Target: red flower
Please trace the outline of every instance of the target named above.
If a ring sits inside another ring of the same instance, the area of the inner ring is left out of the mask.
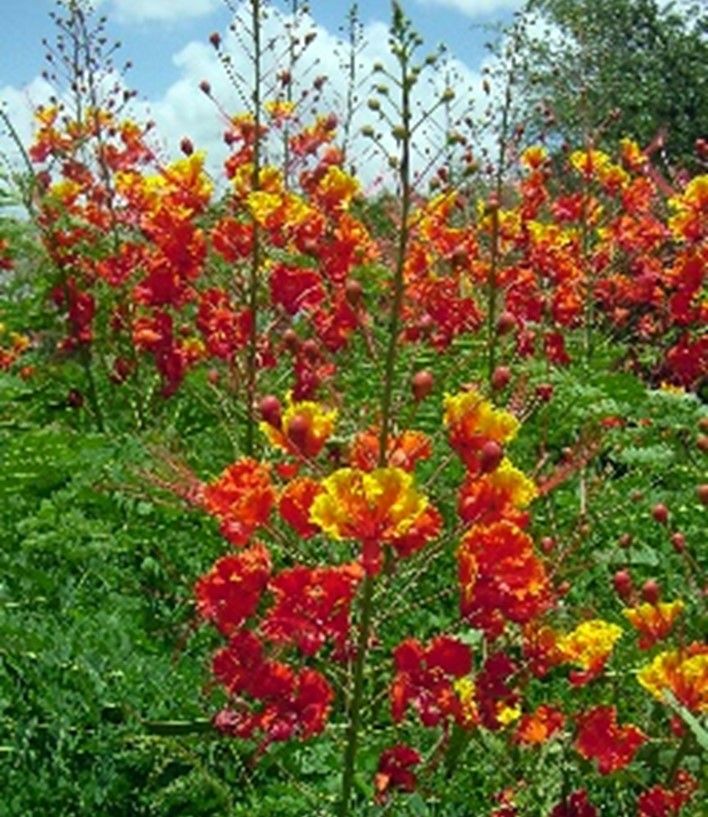
[[[197,327],[202,334],[208,350],[211,355],[226,360],[230,359],[236,350],[245,346],[250,334],[252,319],[251,312],[247,309],[236,312],[232,307],[226,292],[218,289],[209,289],[201,295],[196,322]]]
[[[311,656],[318,652],[329,637],[333,640],[337,654],[342,655],[345,651],[350,622],[350,606],[358,585],[365,573],[359,564],[353,563],[336,567],[308,568],[301,565],[282,571],[271,580],[269,587],[275,598],[275,603],[266,616],[261,626],[261,632],[267,640],[280,644],[295,644],[304,655]]]
[[[203,618],[211,620],[224,635],[229,636],[248,618],[255,612],[270,575],[271,565],[268,551],[261,545],[255,545],[238,554],[224,557],[218,560],[210,572],[199,579],[195,588],[198,611]]]
[[[288,740],[296,737],[306,739],[324,730],[334,693],[323,675],[307,667],[297,672],[285,664],[264,658],[262,645],[252,633],[242,631],[233,636],[227,647],[216,654],[213,664],[214,673],[231,694],[244,693],[261,704],[256,708],[250,708],[245,701],[240,701],[238,708],[222,710],[214,719],[215,726],[222,732],[244,738],[251,738],[257,733],[262,735],[261,749],[271,742]]]
[[[322,344],[331,352],[335,353],[345,347],[352,333],[357,329],[359,322],[357,315],[347,300],[343,290],[333,298],[330,307],[326,308],[321,305],[312,315],[312,323]]]
[[[546,335],[544,342],[544,348],[546,356],[550,362],[559,365],[566,365],[570,363],[570,358],[566,350],[564,336],[558,332],[554,332]]]
[[[555,806],[551,812],[550,817],[599,817],[599,812],[588,800],[587,792],[582,788],[573,792],[561,802]]]
[[[269,281],[272,304],[281,305],[289,315],[294,315],[302,310],[309,311],[318,306],[325,299],[325,293],[320,275],[316,270],[299,267],[291,267],[284,264],[276,264],[272,269]]]
[[[227,262],[234,263],[250,256],[253,242],[253,228],[251,223],[243,223],[228,217],[219,221],[212,230],[211,237],[215,249]]]
[[[506,653],[498,652],[492,654],[488,657],[476,679],[476,695],[481,723],[488,729],[495,731],[503,728],[506,724],[508,714],[513,714],[517,708],[519,696],[515,689],[510,686],[508,682],[518,671],[518,667]]]
[[[617,724],[615,707],[607,706],[597,706],[579,715],[577,719],[578,733],[575,744],[576,749],[584,758],[597,760],[598,770],[601,774],[608,774],[625,767],[633,760],[634,756],[646,739],[642,731],[632,725],[621,727]]]
[[[417,783],[416,774],[410,769],[420,763],[422,759],[419,753],[408,745],[400,744],[383,751],[380,757],[377,771],[374,780],[377,801],[382,802],[386,797],[389,790],[394,789],[407,792],[414,791]]]
[[[683,770],[678,770],[676,777],[676,782],[673,789],[667,789],[660,785],[656,785],[640,795],[637,802],[637,817],[676,817],[680,812],[682,808],[690,799],[698,787],[698,781],[691,775]]]
[[[443,718],[452,717],[463,723],[464,717],[461,703],[454,687],[454,680],[468,675],[472,667],[472,657],[470,648],[450,636],[439,636],[431,641],[427,648],[414,638],[405,639],[394,651],[394,660],[397,672],[390,689],[392,714],[395,721],[401,721],[409,703],[417,710],[422,723],[428,727],[436,726]]]

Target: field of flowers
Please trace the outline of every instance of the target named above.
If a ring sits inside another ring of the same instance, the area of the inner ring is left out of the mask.
[[[34,141],[21,145],[9,111],[1,114],[23,160],[7,180],[27,215],[0,215],[0,815],[185,815],[409,815],[437,817],[697,817],[704,812],[708,700],[706,617],[708,400],[708,183],[705,142],[696,146],[696,173],[670,172],[629,135],[613,146],[528,143],[512,120],[509,88],[488,90],[498,128],[485,149],[454,126],[422,163],[415,136],[427,121],[456,102],[448,86],[425,109],[413,103],[427,73],[439,70],[397,3],[392,3],[389,62],[364,84],[369,121],[362,133],[383,180],[372,187],[352,166],[353,95],[338,116],[318,104],[322,78],[299,79],[292,46],[277,73],[265,69],[268,45],[260,38],[265,3],[251,0],[240,34],[252,58],[253,78],[233,77],[244,107],[233,112],[202,82],[223,129],[229,157],[216,174],[198,145],[184,137],[178,157],[155,150],[151,125],[130,116],[131,94],[105,85],[112,73],[101,21],[76,3],[63,8],[54,60],[70,81],[53,104],[37,108]],[[226,47],[217,33],[210,40],[229,71]]]

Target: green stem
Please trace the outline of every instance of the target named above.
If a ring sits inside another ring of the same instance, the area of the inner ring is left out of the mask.
[[[381,407],[382,420],[379,441],[378,466],[385,467],[387,459],[386,454],[391,425],[391,412],[401,307],[403,302],[405,261],[409,234],[409,217],[411,205],[410,168],[410,148],[411,114],[410,95],[412,84],[408,69],[409,50],[405,45],[401,50],[399,57],[401,72],[401,112],[403,129],[401,161],[399,165],[402,201],[401,208],[401,224],[398,243],[393,285],[393,298],[388,328],[388,342]],[[372,604],[375,576],[367,574],[363,586],[358,639],[354,665],[353,686],[343,766],[340,812],[341,817],[349,817],[355,772],[361,720],[364,685],[364,675],[371,630]]]
[[[406,253],[409,235],[409,219],[411,204],[410,173],[410,88],[407,73],[407,60],[404,54],[401,59],[403,75],[402,88],[402,115],[404,131],[400,175],[402,196],[401,211],[401,221],[394,278],[394,292],[388,330],[388,344],[385,362],[385,371],[384,388],[382,399],[382,421],[379,442],[379,467],[386,465],[386,450],[390,429],[395,366],[400,320],[400,315],[404,291],[404,276]]]
[[[496,355],[497,335],[496,326],[498,254],[499,246],[499,205],[497,200],[494,204],[491,214],[492,223],[491,236],[491,254],[489,274],[487,283],[488,289],[487,318],[488,355],[488,377],[490,384],[496,364]]]
[[[88,396],[96,424],[97,430],[102,433],[105,429],[103,414],[101,409],[92,366],[92,352],[87,346],[83,346],[81,354],[81,361],[86,376]]]
[[[201,719],[188,721],[143,721],[142,726],[147,733],[152,735],[171,736],[212,733],[214,728],[211,720]]]
[[[248,299],[251,323],[247,353],[247,381],[246,385],[247,413],[245,450],[249,456],[253,454],[255,437],[255,399],[257,380],[257,309],[258,279],[261,262],[261,252],[259,224],[253,218],[253,245],[249,277],[249,292]],[[253,94],[255,137],[253,157],[252,190],[257,191],[260,185],[260,177],[261,77],[260,0],[252,0],[252,21],[254,48],[254,90]]]
[[[350,813],[349,809],[354,780],[359,733],[362,709],[364,670],[371,628],[372,606],[374,579],[372,575],[367,575],[364,580],[361,607],[361,615],[354,667],[353,690],[347,728],[347,740],[345,748],[343,764],[341,807],[340,814],[345,817]]]
[[[684,726],[684,733],[681,742],[678,747],[674,756],[666,778],[666,785],[671,786],[682,761],[688,752],[692,741],[692,736],[688,727]]]

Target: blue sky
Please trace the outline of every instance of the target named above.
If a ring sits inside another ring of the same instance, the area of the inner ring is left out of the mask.
[[[181,0],[103,0],[98,6],[109,16],[109,33],[124,44],[122,53],[133,62],[132,81],[141,92],[152,98],[164,92],[177,76],[171,58],[192,40],[206,40],[211,31],[223,29],[231,16],[223,3],[213,0],[190,0],[192,15],[180,13]],[[483,44],[488,35],[479,26],[498,20],[509,21],[513,8],[520,4],[511,0],[406,0],[404,9],[430,46],[444,40],[460,59],[474,70],[484,57]],[[41,40],[54,38],[54,29],[48,14],[55,6],[53,0],[3,0],[2,30],[0,34],[0,86],[22,87],[28,84],[44,67]],[[344,19],[349,3],[342,0],[311,0],[310,5],[314,19],[334,34]],[[361,21],[387,20],[390,6],[386,0],[359,0]],[[460,9],[483,9],[479,14],[465,13]]]
[[[225,36],[232,15],[222,0],[97,0],[98,11],[108,16],[108,37],[122,43],[120,63],[130,60],[134,66],[125,79],[128,87],[138,90],[137,113],[139,120],[155,119],[161,146],[173,154],[184,135],[206,150],[214,168],[224,154],[223,125],[212,103],[197,91],[200,80],[207,79],[226,110],[233,113],[241,108],[208,39],[215,30]],[[56,33],[48,13],[55,8],[54,0],[0,0],[3,12],[0,33],[0,100],[24,141],[29,141],[32,129],[31,107],[45,102],[52,90],[39,76],[45,67],[42,37],[53,41]],[[487,56],[483,43],[494,35],[485,25],[509,22],[522,0],[403,0],[404,9],[430,49],[444,41],[454,56],[455,84],[460,99],[469,100],[481,96],[481,64]],[[346,88],[337,53],[341,26],[345,23],[350,0],[309,0],[312,21],[318,36],[308,51],[308,60],[319,60],[314,73],[330,76],[330,110],[336,110],[337,96]],[[359,0],[358,6],[367,44],[362,60],[361,76],[368,75],[375,61],[388,61],[387,34],[390,6],[389,0]],[[445,79],[441,71],[421,93],[423,106],[431,104],[444,87]],[[0,154],[11,158],[15,147],[0,131]],[[282,25],[272,21],[269,36],[283,38]],[[291,8],[291,0],[272,0],[283,11]],[[245,0],[230,0],[231,6],[240,6]],[[246,73],[250,71],[245,61],[239,68]]]

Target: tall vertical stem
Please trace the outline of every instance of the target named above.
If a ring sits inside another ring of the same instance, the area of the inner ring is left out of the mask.
[[[347,68],[347,88],[345,104],[345,116],[343,124],[343,132],[342,147],[344,160],[346,160],[350,139],[352,122],[354,114],[356,87],[357,63],[356,63],[358,43],[358,3],[352,3],[347,17],[349,25],[348,34],[349,50]]]
[[[247,352],[247,381],[246,385],[247,415],[245,450],[248,455],[252,455],[254,450],[255,428],[255,400],[257,377],[257,310],[258,280],[261,263],[260,229],[257,220],[253,217],[253,240],[249,278],[248,300],[251,322]],[[254,86],[253,97],[255,134],[253,152],[252,191],[258,191],[260,184],[261,94],[261,59],[260,0],[251,0],[253,38]]]
[[[511,90],[513,76],[510,72],[506,85],[499,139],[499,153],[495,174],[493,200],[491,204],[491,231],[490,264],[487,282],[487,332],[488,354],[488,377],[490,384],[496,364],[496,354],[498,337],[496,327],[496,320],[498,285],[497,277],[499,262],[499,210],[501,206],[502,189],[506,163],[506,155],[510,112],[512,99]]]
[[[405,44],[399,54],[401,74],[401,113],[403,129],[401,159],[399,169],[401,192],[401,223],[398,241],[393,284],[393,297],[388,327],[388,339],[381,404],[381,425],[378,462],[379,468],[386,465],[386,452],[391,426],[391,413],[396,355],[404,288],[404,271],[409,232],[409,218],[411,203],[410,172],[410,144],[411,116],[410,95],[412,83],[408,70],[409,53]],[[349,817],[360,729],[364,674],[371,628],[372,602],[375,576],[368,574],[364,579],[361,603],[361,614],[353,674],[353,686],[343,763],[342,790],[340,808],[340,817]]]

